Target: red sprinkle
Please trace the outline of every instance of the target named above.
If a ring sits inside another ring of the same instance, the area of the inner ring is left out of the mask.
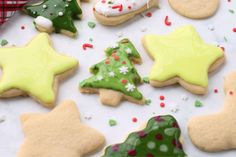
[[[218,89],[214,89],[214,93],[218,93]]]
[[[151,12],[147,12],[146,15],[148,17],[152,17],[152,13]]]
[[[164,108],[165,107],[165,103],[161,102],[163,103],[160,103],[160,107]]]
[[[123,11],[123,5],[121,4],[119,5],[112,6],[112,9],[119,9],[120,12]]]
[[[110,64],[110,60],[108,59],[106,59],[105,64]]]
[[[234,29],[233,27],[233,32],[235,32],[236,34],[236,26]]]
[[[118,61],[120,59],[119,56],[114,55],[114,57],[113,55],[114,60]]]
[[[85,51],[87,48],[93,48],[93,45],[92,44],[84,43],[86,44],[82,44],[84,45],[82,46]]]
[[[128,153],[129,156],[136,156],[136,150],[132,149],[133,150],[129,150]]]
[[[160,100],[164,100],[165,98],[162,94],[160,97]]]
[[[172,23],[169,21],[169,17],[167,15],[165,18],[165,25],[170,26],[171,26]]]
[[[127,80],[123,79],[122,78],[122,82],[121,80],[122,84],[126,84],[127,82]]]
[[[24,30],[25,28],[25,26],[21,26],[21,29]]]
[[[132,122],[136,123],[138,121],[136,117],[133,117],[132,120]]]
[[[232,95],[234,94],[233,91],[230,91],[229,94]]]

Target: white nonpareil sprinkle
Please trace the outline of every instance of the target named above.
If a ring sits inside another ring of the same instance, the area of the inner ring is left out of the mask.
[[[208,30],[212,31],[216,30],[215,29],[214,25],[208,25]]]
[[[64,13],[60,11],[58,14],[59,16],[63,16],[64,14]]]
[[[124,35],[123,34],[122,32],[119,32],[115,34],[118,36],[116,37],[120,38]]]
[[[43,8],[46,9],[47,7],[47,5],[43,5]]]
[[[183,101],[187,101],[189,97],[186,95],[182,95],[181,98]]]

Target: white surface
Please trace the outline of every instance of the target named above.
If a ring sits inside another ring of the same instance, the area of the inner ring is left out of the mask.
[[[176,14],[169,6],[166,0],[162,0],[160,5],[161,9],[157,10],[153,10],[153,17],[149,18],[142,18],[138,16],[132,20],[118,27],[105,27],[97,23],[96,29],[90,29],[87,25],[87,21],[95,21],[92,12],[92,3],[88,4],[83,4],[84,16],[83,21],[76,22],[76,25],[79,30],[79,34],[78,39],[74,40],[62,35],[53,34],[52,39],[57,50],[68,54],[77,58],[80,62],[80,67],[76,75],[62,83],[58,92],[58,102],[67,99],[75,100],[80,110],[82,122],[101,131],[106,137],[107,145],[115,143],[121,142],[128,133],[137,129],[150,118],[155,114],[171,114],[170,109],[174,104],[178,104],[180,108],[179,112],[173,115],[176,117],[180,124],[185,142],[184,145],[185,150],[189,157],[235,157],[236,151],[229,151],[221,153],[210,154],[199,151],[192,145],[188,137],[186,127],[187,122],[192,115],[197,115],[219,111],[223,104],[224,99],[223,86],[223,76],[228,73],[236,69],[236,33],[232,33],[232,28],[236,26],[235,14],[230,14],[227,9],[236,9],[236,1],[229,3],[225,0],[222,0],[220,9],[214,17],[206,20],[190,20]],[[209,93],[205,96],[196,96],[188,92],[178,85],[159,89],[155,89],[150,86],[145,84],[138,87],[146,97],[152,99],[151,106],[140,106],[126,102],[122,103],[119,107],[115,108],[104,106],[99,103],[97,95],[82,95],[78,90],[78,82],[90,76],[88,69],[91,65],[100,61],[105,57],[103,49],[118,39],[117,34],[122,34],[131,39],[139,51],[144,61],[141,66],[136,66],[141,76],[147,76],[153,61],[148,57],[143,48],[141,42],[141,37],[147,33],[152,33],[165,34],[178,27],[187,24],[191,24],[195,26],[204,40],[209,43],[218,43],[226,48],[227,63],[219,70],[215,73],[210,75],[209,80]],[[6,100],[0,100],[0,117],[5,115],[6,121],[0,124],[0,157],[15,157],[19,147],[23,140],[23,136],[19,120],[19,116],[24,113],[31,112],[48,112],[49,110],[43,107],[30,98],[14,98]],[[11,44],[22,45],[28,42],[37,32],[34,28],[32,23],[33,19],[24,15],[17,15],[11,22],[5,25],[5,27],[0,29],[0,38],[8,40]],[[93,38],[95,48],[84,51],[82,49],[82,44],[89,41],[89,38]],[[164,94],[165,98],[166,108],[163,109],[159,107],[159,96]],[[163,21],[166,15],[169,15],[173,25],[170,27],[165,26]],[[116,119],[119,125],[110,128],[107,121],[111,118]],[[194,102],[197,98],[204,103],[204,107],[200,108],[194,107]],[[215,31],[208,31],[209,24],[215,26]],[[189,97],[188,101],[180,100],[185,94]],[[139,122],[135,123],[131,121],[132,117],[137,117]],[[85,120],[84,117],[89,115],[93,116],[91,120]],[[220,91],[217,95],[213,91],[216,87]],[[97,157],[102,154],[102,151],[92,156]],[[27,28],[24,30],[19,29],[23,24]],[[223,41],[224,36],[228,37],[228,42]],[[143,28],[147,28],[147,32],[140,32]],[[215,141],[208,141],[210,143]]]

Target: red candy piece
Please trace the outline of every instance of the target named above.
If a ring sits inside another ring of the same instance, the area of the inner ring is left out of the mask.
[[[93,48],[93,45],[92,44],[84,43],[86,44],[82,44],[84,45],[82,46],[85,51],[87,48]]]
[[[129,150],[128,153],[129,156],[135,156],[136,154],[136,150],[132,149],[133,150]]]
[[[165,18],[165,25],[170,26],[171,26],[172,23],[169,21],[169,17],[167,15]]]

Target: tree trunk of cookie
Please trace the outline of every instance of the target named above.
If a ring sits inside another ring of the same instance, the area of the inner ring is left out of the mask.
[[[117,106],[119,104],[123,97],[123,94],[122,93],[111,90],[105,89],[100,89],[100,100],[102,104],[112,106]]]

